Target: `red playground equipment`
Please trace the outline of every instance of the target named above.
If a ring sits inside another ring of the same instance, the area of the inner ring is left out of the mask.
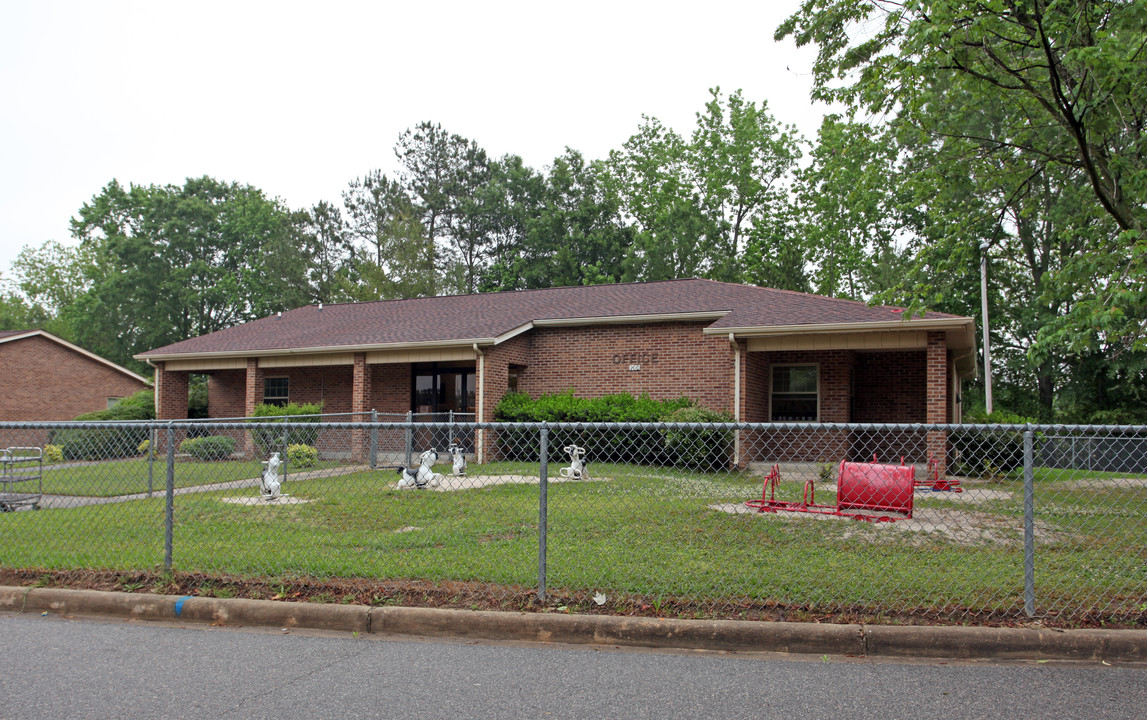
[[[948,492],[961,493],[965,490],[961,487],[959,480],[949,480],[946,476],[941,477],[939,470],[939,464],[935,459],[933,454],[929,452],[928,459],[928,470],[926,479],[915,483],[915,487],[923,487],[927,486],[930,491],[935,492]]]
[[[779,465],[773,465],[770,472],[765,478],[761,500],[748,500],[745,505],[755,508],[760,512],[798,512],[830,515],[869,522],[892,522],[899,519],[912,517],[915,469],[911,466],[876,464],[874,455],[874,463],[855,463],[844,461],[840,462],[836,506],[816,504],[815,499],[815,481],[811,479],[805,482],[802,500],[798,502],[775,500],[775,492],[780,480]],[[878,515],[847,511],[890,512],[898,515]]]

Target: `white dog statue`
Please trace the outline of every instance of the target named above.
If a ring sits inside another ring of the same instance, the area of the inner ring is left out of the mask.
[[[570,445],[563,448],[564,452],[568,453],[571,458],[571,466],[559,470],[561,477],[573,480],[579,480],[587,476],[587,467],[589,462],[583,459],[586,453],[586,449],[575,445]]]
[[[424,489],[429,486],[438,488],[439,482],[439,476],[433,472],[432,467],[437,461],[439,456],[437,450],[431,449],[420,454],[420,466],[416,468],[398,468],[398,472],[401,476],[398,485],[399,489],[413,488]]]
[[[457,444],[452,444],[447,448],[452,458],[452,474],[455,476],[466,476],[466,459],[461,446]]]
[[[280,495],[282,481],[280,453],[276,452],[270,456],[269,460],[264,463],[265,467],[261,476],[260,489],[261,496],[268,499],[277,499]]]

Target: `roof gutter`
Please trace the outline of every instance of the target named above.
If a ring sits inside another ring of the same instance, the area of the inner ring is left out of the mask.
[[[494,338],[471,338],[467,339],[418,342],[362,345],[331,346],[304,348],[283,348],[248,350],[241,349],[225,351],[178,353],[143,353],[132,357],[147,362],[156,361],[203,359],[239,357],[260,357],[273,356],[363,352],[394,350],[407,350],[453,348],[469,348],[475,345],[494,345],[498,340]]]
[[[845,332],[875,332],[909,330],[947,330],[974,325],[974,318],[956,317],[958,318],[900,320],[888,321],[767,326],[725,327],[714,327],[702,329],[704,334],[715,335],[724,335],[732,333],[741,338],[775,336],[801,334],[823,334]]]

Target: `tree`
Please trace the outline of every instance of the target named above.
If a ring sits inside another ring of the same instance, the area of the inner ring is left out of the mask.
[[[71,225],[83,251],[96,258],[85,279],[90,285],[61,312],[69,320],[78,343],[116,362],[140,368],[131,355],[306,303],[308,259],[291,229],[291,218],[285,207],[250,186],[223,183],[206,177],[187,180],[183,186],[122,186],[113,181],[81,208]]]
[[[638,132],[609,157],[607,184],[619,201],[624,216],[634,225],[635,235],[628,260],[627,277],[648,281],[695,275],[731,281],[740,279],[742,254],[756,227],[773,223],[785,201],[785,181],[800,153],[793,129],[781,127],[767,112],[767,106],[744,101],[739,91],[724,100],[716,88],[704,113],[698,113],[698,125],[689,141],[654,118],[646,117]]]
[[[323,200],[307,211],[301,211],[294,214],[294,221],[301,234],[302,249],[311,259],[308,275],[310,300],[321,303],[330,303],[343,300],[342,279],[348,272],[354,249],[348,237],[346,225],[338,208]]]
[[[807,248],[808,256],[815,259],[812,280],[814,291],[827,296],[866,300],[896,284],[895,275],[900,268],[899,257],[893,242],[897,229],[895,166],[898,149],[894,139],[865,124],[845,121],[831,114],[824,120],[808,166],[797,172],[795,186],[795,231]]]
[[[428,240],[437,254],[435,265],[453,292],[474,292],[481,269],[486,263],[493,228],[490,216],[494,195],[490,188],[490,164],[485,152],[475,142],[446,131],[438,124],[424,122],[400,135],[395,151],[402,166],[401,185],[412,201]]]
[[[632,240],[632,230],[622,224],[617,201],[603,187],[600,167],[586,161],[579,152],[568,149],[541,174],[524,165],[520,157],[508,156],[493,164],[495,183],[501,193],[497,238],[492,263],[484,275],[481,288],[485,291],[523,289],[619,282],[624,278],[623,264]]]
[[[1096,292],[1073,303],[1066,313],[1041,329],[1035,351],[1063,343],[1079,354],[1098,344],[1120,351],[1144,348],[1147,341],[1147,270],[1143,262],[1147,240],[1147,177],[1143,133],[1147,113],[1147,0],[1065,0],[976,3],[941,0],[907,3],[887,1],[809,0],[776,31],[777,40],[791,35],[799,45],[815,43],[819,48],[814,96],[889,115],[900,128],[917,127],[938,140],[957,140],[985,162],[978,175],[1006,181],[1010,172],[996,175],[991,156],[1003,154],[1039,173],[1047,171],[1054,177],[1076,176],[1088,190],[1087,204],[1079,208],[1072,229],[1090,239],[1086,251],[1077,253],[1046,279],[1046,287],[1090,285]],[[1023,192],[1028,180],[1021,174],[1011,174],[1007,196]]]
[[[428,241],[411,198],[397,181],[388,178],[378,169],[352,181],[343,195],[350,235],[359,242],[350,262],[352,272],[343,281],[343,293],[356,300],[373,300],[434,295],[441,282],[435,264],[437,255],[433,243]]]

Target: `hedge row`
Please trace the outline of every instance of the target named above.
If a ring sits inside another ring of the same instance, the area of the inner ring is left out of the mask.
[[[588,460],[599,462],[625,462],[685,466],[709,471],[727,467],[732,455],[733,433],[727,430],[700,429],[604,430],[578,428],[552,430],[549,439],[550,457],[559,461],[564,457],[563,448],[571,444],[586,448]],[[732,422],[732,417],[696,405],[695,401],[685,397],[661,401],[652,399],[647,395],[635,396],[623,393],[596,398],[576,397],[571,390],[533,399],[522,393],[507,393],[495,408],[495,420],[510,422],[613,423],[705,423]],[[536,460],[540,453],[538,433],[531,430],[501,430],[498,435],[502,457],[521,460]]]

